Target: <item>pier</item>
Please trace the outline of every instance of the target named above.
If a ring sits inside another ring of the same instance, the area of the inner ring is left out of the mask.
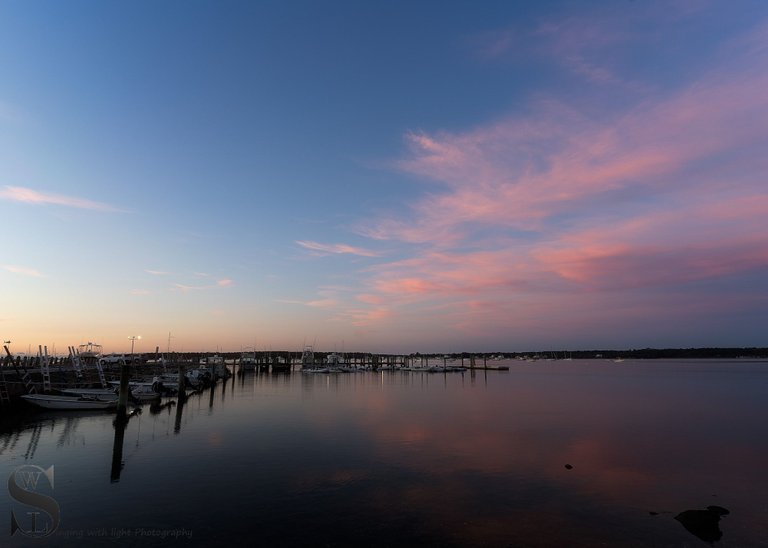
[[[180,370],[211,369],[216,365],[231,373],[254,371],[272,374],[285,374],[297,371],[341,366],[345,370],[366,371],[389,370],[420,371],[434,371],[438,369],[507,370],[508,366],[489,364],[489,355],[477,357],[469,354],[442,355],[424,354],[398,355],[363,353],[310,352],[308,357],[307,352],[283,351],[248,352],[247,366],[241,352],[215,353],[177,353],[161,354],[157,348],[154,353],[139,353],[128,356],[101,355],[82,345],[79,349],[69,347],[69,356],[49,356],[47,347],[39,346],[37,355],[14,355],[4,346],[5,355],[0,360],[0,406],[6,406],[24,394],[54,393],[60,390],[106,387],[109,382],[144,379],[162,375],[176,375]]]

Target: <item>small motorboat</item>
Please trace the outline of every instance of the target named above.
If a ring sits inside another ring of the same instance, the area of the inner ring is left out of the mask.
[[[117,400],[105,400],[87,396],[63,395],[37,394],[27,394],[20,397],[25,401],[39,407],[48,409],[69,410],[79,410],[108,409],[117,407]]]
[[[60,391],[62,395],[69,396],[74,396],[88,398],[93,398],[101,400],[118,400],[118,392],[116,389],[90,388],[72,388],[70,389],[61,389]]]

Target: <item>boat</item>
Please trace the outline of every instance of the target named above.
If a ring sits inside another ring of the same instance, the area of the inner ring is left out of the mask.
[[[215,379],[224,379],[229,377],[230,373],[227,367],[223,363],[213,367],[213,372],[207,367],[201,366],[197,369],[191,369],[186,372],[186,380],[192,386],[196,388],[205,386],[211,383]]]
[[[73,396],[89,398],[94,398],[102,400],[118,400],[118,393],[117,389],[101,388],[72,388],[70,389],[62,389],[58,391],[63,395],[68,396]]]
[[[329,367],[339,367],[343,366],[343,357],[337,353],[333,352],[333,353],[328,354],[326,358],[326,362]]]
[[[79,358],[80,362],[84,367],[95,366],[100,360],[102,356],[102,345],[94,343],[89,341],[85,344],[78,345],[77,355]]]
[[[224,358],[217,354],[211,356],[200,358],[199,370],[208,370],[215,379],[225,379],[230,377],[231,373],[227,367]]]
[[[117,400],[105,400],[92,397],[40,394],[27,394],[20,397],[25,401],[39,407],[48,409],[69,410],[78,410],[111,409],[117,407]]]
[[[313,348],[312,346],[305,346],[302,352],[301,361],[302,369],[311,369],[316,366]]]
[[[155,381],[150,385],[148,387],[146,383],[142,383],[130,388],[130,392],[133,399],[139,402],[144,402],[158,400],[161,396],[161,389]]]
[[[255,352],[242,352],[239,363],[240,371],[254,371],[257,365],[257,361]]]
[[[178,391],[178,383],[173,381],[165,381],[163,376],[152,378],[152,381],[129,381],[128,386],[132,399],[139,402],[151,401],[166,395],[175,395]],[[113,386],[119,392],[120,381],[110,381],[109,384]]]

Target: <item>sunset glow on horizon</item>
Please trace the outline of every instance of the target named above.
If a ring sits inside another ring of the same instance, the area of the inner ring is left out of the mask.
[[[17,352],[97,342],[110,352],[130,351],[130,335],[141,334],[136,351],[297,350],[310,343],[319,351],[410,352],[524,352],[542,349],[597,349],[768,346],[768,5],[755,1],[732,6],[707,0],[670,2],[572,3],[271,3],[11,3],[0,6],[0,58],[5,76],[0,83],[0,336]]]

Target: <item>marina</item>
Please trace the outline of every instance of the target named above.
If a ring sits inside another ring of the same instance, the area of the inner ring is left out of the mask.
[[[90,342],[77,348],[69,347],[69,356],[49,356],[47,347],[39,346],[37,355],[14,356],[6,345],[5,355],[0,361],[0,404],[7,404],[25,394],[32,393],[53,393],[59,395],[98,396],[102,399],[115,399],[112,395],[118,392],[120,372],[123,366],[129,366],[131,391],[135,398],[149,399],[172,390],[178,390],[179,368],[184,369],[185,386],[195,389],[203,387],[213,378],[226,378],[234,372],[249,372],[257,370],[262,372],[345,373],[387,370],[422,371],[435,373],[460,372],[468,369],[481,370],[507,370],[508,366],[499,364],[496,357],[467,355],[382,355],[359,353],[344,355],[335,352],[317,353],[309,346],[301,352],[254,352],[232,353],[225,355],[202,353],[160,356],[159,347],[154,354],[106,355],[101,354],[101,345]]]
[[[323,2],[311,1],[75,2],[10,0],[0,4],[0,126],[2,255],[0,273],[0,548],[183,547],[334,548],[768,548],[768,197],[765,178],[768,130],[768,1],[550,2]]]
[[[265,546],[350,545],[533,546],[693,546],[713,539],[694,522],[702,515],[714,521],[716,531],[729,546],[762,546],[768,536],[763,494],[768,490],[768,442],[758,433],[768,410],[768,363],[758,360],[589,360],[499,360],[506,370],[481,369],[439,373],[404,369],[362,370],[351,374],[255,371],[241,371],[185,394],[128,404],[123,422],[114,411],[43,410],[27,405],[4,409],[0,432],[1,471],[7,479],[19,470],[55,467],[55,488],[43,492],[58,502],[61,518],[46,538],[31,538],[17,533],[8,539],[13,546],[112,545],[224,545],[248,539]],[[24,506],[12,497],[2,499],[0,514],[23,516]],[[37,526],[52,525],[51,517],[41,512]],[[20,518],[20,528],[32,527]]]

